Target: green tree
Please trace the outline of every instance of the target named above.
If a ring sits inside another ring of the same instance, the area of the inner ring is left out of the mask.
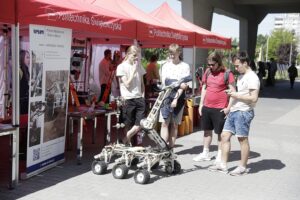
[[[285,29],[276,29],[274,30],[273,30],[269,39],[268,50],[268,58],[272,58],[272,57],[276,60],[278,60],[283,56],[277,53],[285,53],[288,51],[280,50],[279,51],[280,46],[284,44],[295,44],[296,42],[296,40],[293,32]]]
[[[149,62],[152,55],[157,55],[159,61],[160,60],[165,60],[167,58],[168,54],[168,49],[166,48],[145,48],[143,49],[142,50],[142,65],[146,68],[147,63]]]
[[[256,47],[255,54],[255,58],[258,58],[260,53],[262,53],[263,54],[261,59],[264,60],[265,58],[266,47],[267,45],[268,35],[264,35],[260,34],[257,37]]]

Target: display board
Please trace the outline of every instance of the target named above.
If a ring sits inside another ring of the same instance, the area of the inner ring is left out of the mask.
[[[30,67],[30,81],[29,98],[27,151],[26,176],[31,176],[51,167],[56,165],[64,160],[65,140],[66,125],[67,105],[69,75],[71,48],[71,39],[72,31],[69,29],[46,26],[34,25],[30,25]]]

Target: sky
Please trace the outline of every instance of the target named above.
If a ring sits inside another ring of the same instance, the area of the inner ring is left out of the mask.
[[[211,32],[217,33],[226,37],[233,38],[239,38],[239,21],[222,15],[216,14],[214,14],[213,17],[212,28]],[[148,13],[152,11],[158,7],[164,2],[167,2],[172,9],[176,12],[181,15],[181,2],[177,0],[128,0],[132,3],[137,7],[144,11],[144,12]],[[277,16],[280,14],[268,14],[265,18],[260,24],[258,28],[258,34],[269,35],[273,29],[275,16]]]

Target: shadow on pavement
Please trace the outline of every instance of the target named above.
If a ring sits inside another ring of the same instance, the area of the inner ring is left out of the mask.
[[[265,87],[261,90],[260,91],[259,97],[266,98],[289,99],[300,99],[300,82],[295,82],[294,89],[290,89],[290,85],[289,80],[277,80],[275,86],[271,86]]]
[[[286,165],[279,160],[275,159],[263,159],[265,160],[260,160],[260,161],[248,164],[247,168],[251,168],[250,169],[249,173],[257,173],[262,171],[271,170],[279,170],[283,169]]]
[[[241,157],[241,155],[240,151],[231,151],[229,155],[229,161],[227,162],[239,161]],[[256,158],[261,156],[261,154],[256,152],[250,151],[250,155],[249,155],[248,159],[251,159]]]
[[[200,146],[195,146],[189,149],[186,149],[178,152],[174,152],[178,155],[193,154],[198,154],[202,152],[203,150],[203,145],[198,145]],[[210,148],[210,152],[213,152],[218,150],[218,149],[217,145],[211,145]]]
[[[180,173],[176,174],[169,174],[166,172],[164,172],[164,171],[160,166],[159,170],[153,170],[153,173],[151,174],[151,178],[148,184],[150,184],[162,179],[165,178],[173,176],[177,176],[181,175],[195,171],[205,169],[209,168],[208,167],[204,167],[196,165],[193,166],[195,167],[188,169],[182,169]]]

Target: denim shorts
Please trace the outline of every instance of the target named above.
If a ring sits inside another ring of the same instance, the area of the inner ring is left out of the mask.
[[[238,137],[248,137],[250,128],[250,124],[252,120],[254,117],[254,111],[252,110],[248,110],[250,111],[240,111],[230,112],[227,117],[223,128],[223,131],[227,132],[231,132],[234,135]]]

